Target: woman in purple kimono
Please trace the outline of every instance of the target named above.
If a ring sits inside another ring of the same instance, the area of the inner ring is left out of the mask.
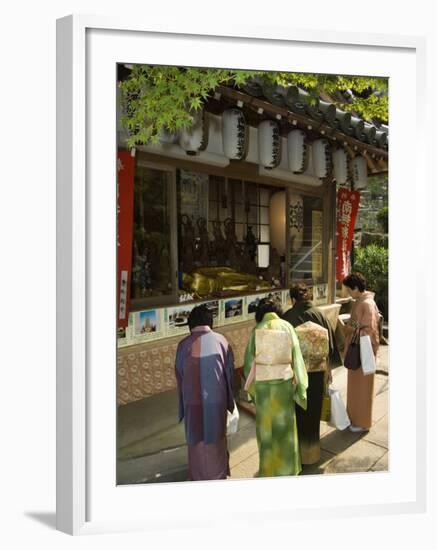
[[[191,333],[179,343],[176,355],[176,376],[179,399],[179,421],[185,420],[185,430],[188,450],[189,475],[191,480],[205,480],[224,479],[230,475],[226,433],[227,410],[232,412],[234,407],[233,387],[233,355],[230,345],[224,337],[212,330],[213,314],[205,305],[194,307],[189,316],[188,322]]]

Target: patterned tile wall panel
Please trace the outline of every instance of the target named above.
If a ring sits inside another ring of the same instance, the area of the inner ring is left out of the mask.
[[[138,400],[177,387],[174,372],[175,359],[177,344],[183,337],[177,337],[125,347],[118,349],[117,362],[117,376],[118,390],[117,401],[119,405]],[[251,331],[255,324],[253,320],[243,323],[222,327],[216,330],[227,338],[233,349],[235,361],[235,368],[243,366],[244,353]]]

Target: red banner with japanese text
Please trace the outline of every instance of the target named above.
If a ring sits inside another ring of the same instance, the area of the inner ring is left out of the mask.
[[[135,163],[135,158],[127,151],[119,151],[117,159],[117,296],[118,318],[118,328],[122,328],[127,327],[129,310],[132,263],[132,246],[134,187]]]
[[[350,273],[351,263],[350,259],[352,243],[359,205],[360,195],[359,191],[351,191],[347,189],[339,188],[337,196],[337,216],[336,239],[336,277],[337,281],[341,281]]]

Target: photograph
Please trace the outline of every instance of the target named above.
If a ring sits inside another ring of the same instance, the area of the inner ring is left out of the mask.
[[[131,346],[135,344],[151,341],[154,341],[163,337],[164,335],[163,310],[159,309],[154,309],[136,312],[131,312],[129,315],[129,323],[125,330],[125,339],[118,339],[118,348],[123,347],[127,349]]]
[[[224,305],[225,317],[226,319],[238,317],[243,315],[243,299],[232,299],[224,301]]]
[[[167,331],[169,334],[180,329],[188,330],[188,318],[191,311],[194,306],[187,305],[171,308],[167,308],[167,319],[168,317],[167,326]]]
[[[135,333],[136,335],[141,334],[147,333],[156,332],[157,328],[157,317],[156,310],[152,310],[150,311],[145,311],[138,314],[138,324],[137,329]]]
[[[250,318],[254,318],[255,313],[257,309],[259,303],[261,299],[266,297],[266,294],[259,294],[261,295],[248,296],[245,298],[247,306],[247,314]]]
[[[217,327],[220,323],[220,318],[219,301],[217,300],[213,300],[215,301],[205,302],[205,304],[204,304],[208,310],[212,313],[213,317],[213,326]]]
[[[277,302],[281,305],[282,305],[282,291],[277,291],[273,292],[267,293],[266,297],[267,299],[271,299]]]
[[[118,226],[123,229],[118,242],[119,313],[120,339],[127,314],[135,314],[135,336],[160,333],[153,341],[124,343],[117,348],[117,485],[236,479],[307,475],[337,475],[359,472],[370,476],[389,471],[389,387],[388,228],[389,90],[387,77],[294,72],[291,62],[287,72],[119,63],[115,85],[117,94]],[[268,262],[259,262],[260,245],[268,251]],[[163,311],[162,328],[157,312]]]
[[[320,285],[316,284],[313,288],[313,297],[316,302],[326,302],[328,298],[328,289],[326,285],[324,284]]]

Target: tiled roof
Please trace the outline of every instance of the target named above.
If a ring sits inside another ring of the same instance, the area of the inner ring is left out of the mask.
[[[309,93],[295,85],[286,87],[270,83],[259,77],[254,77],[240,88],[243,92],[253,97],[264,98],[273,105],[286,109],[295,114],[305,115],[315,122],[320,123],[325,123],[330,127],[365,144],[388,151],[388,126],[372,124],[356,116],[350,112],[341,110],[334,104],[319,98],[314,105],[309,103]]]

